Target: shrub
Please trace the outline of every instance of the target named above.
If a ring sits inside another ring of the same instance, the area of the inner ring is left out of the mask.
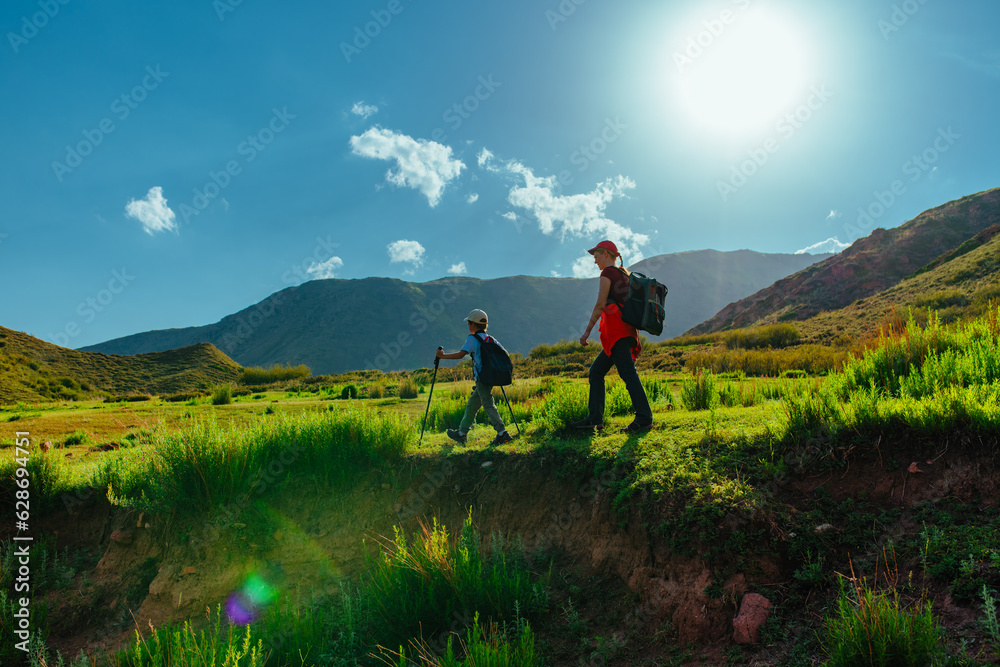
[[[212,394],[212,405],[226,405],[232,403],[232,396],[233,390],[230,384],[216,386]]]
[[[417,398],[419,392],[419,388],[416,382],[411,378],[408,377],[401,380],[398,386],[398,396],[403,399],[408,399]]]
[[[268,368],[254,367],[242,369],[238,380],[240,384],[249,385],[261,385],[307,377],[311,375],[311,370],[305,364],[294,367],[275,364]]]
[[[966,306],[969,301],[965,293],[957,290],[944,290],[935,293],[918,296],[914,301],[914,307],[921,309],[925,309],[940,310],[955,306],[962,307]]]
[[[355,399],[358,395],[358,391],[356,386],[352,384],[343,387],[341,394],[341,399]]]
[[[913,612],[904,610],[895,591],[890,595],[868,589],[863,582],[856,582],[852,588],[853,598],[849,597],[842,583],[834,614],[827,618],[827,649],[831,659],[829,664],[833,667],[854,667],[858,665],[920,667],[933,664],[944,654],[940,646],[941,630],[932,615],[930,603],[918,604]]]
[[[571,422],[585,418],[588,413],[588,386],[578,382],[564,382],[546,396],[545,400],[535,405],[532,411],[532,420],[541,423],[546,430],[553,431],[568,429]]]
[[[536,360],[569,354],[578,354],[590,352],[588,348],[581,345],[578,340],[565,340],[565,339],[551,345],[542,344],[534,347],[529,354],[529,359]]]
[[[65,447],[94,443],[91,437],[86,431],[78,430],[67,436],[63,441],[62,446]]]
[[[740,348],[747,349],[772,348],[776,349],[788,347],[797,344],[800,338],[800,334],[797,328],[791,324],[778,324],[748,329],[739,329],[723,332],[722,337],[725,346],[730,349]]]
[[[693,379],[685,380],[681,390],[681,403],[687,410],[706,410],[712,408],[718,403],[719,398],[715,375],[709,371],[700,371]]]
[[[381,398],[385,395],[385,385],[381,383],[373,383],[367,387],[367,394],[368,398],[376,399]]]

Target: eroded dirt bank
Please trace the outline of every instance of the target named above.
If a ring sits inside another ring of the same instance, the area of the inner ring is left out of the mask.
[[[638,496],[615,505],[625,471],[597,470],[585,461],[569,462],[552,454],[507,455],[494,452],[478,452],[438,459],[409,459],[396,470],[374,472],[342,491],[320,490],[290,478],[279,492],[267,496],[267,531],[258,528],[263,523],[232,512],[187,524],[112,507],[98,494],[70,512],[58,511],[46,519],[48,529],[57,533],[59,547],[92,547],[101,558],[84,582],[52,599],[52,644],[70,655],[79,650],[101,651],[132,638],[135,629],[203,616],[206,608],[220,604],[253,572],[263,573],[278,589],[336,593],[342,580],[357,575],[383,538],[401,523],[409,533],[434,516],[455,533],[470,512],[481,535],[519,536],[528,552],[542,551],[557,559],[558,568],[582,580],[593,576],[609,583],[608,590],[631,595],[630,623],[641,623],[649,637],[668,627],[667,639],[680,645],[725,646],[733,642],[733,618],[743,596],[750,590],[764,591],[788,582],[797,564],[788,562],[781,546],[789,535],[778,514],[765,517],[725,516],[715,539],[737,532],[771,536],[774,547],[715,557],[710,567],[703,553],[712,545],[698,544],[683,556],[671,548],[659,527],[671,508]],[[975,498],[996,498],[999,492],[996,461],[947,452],[935,460],[922,457],[890,471],[879,458],[853,462],[848,469],[822,475],[791,478],[772,491],[792,516],[809,504],[820,486],[834,498],[865,496],[880,508],[908,508],[921,501],[950,497],[970,502]],[[903,518],[895,530],[911,529]],[[969,621],[958,613],[956,622]]]

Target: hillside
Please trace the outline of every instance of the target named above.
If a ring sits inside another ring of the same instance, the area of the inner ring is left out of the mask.
[[[927,309],[933,309],[944,322],[983,314],[992,302],[1000,305],[1000,225],[994,225],[975,237],[955,251],[950,251],[920,271],[888,289],[837,310],[821,313],[797,325],[806,337],[817,342],[824,342],[845,334],[853,337],[870,335],[884,322],[897,317],[905,319],[908,309],[915,309],[920,319]]]
[[[119,356],[62,348],[17,331],[0,327],[0,403],[49,398],[75,398],[103,393],[118,395],[141,393],[161,394],[188,391],[202,386],[235,380],[241,367],[210,344],[203,343],[168,351],[130,356]]]
[[[460,277],[415,284],[387,278],[317,280],[282,290],[255,305],[206,326],[145,332],[101,343],[82,349],[111,354],[134,354],[165,350],[203,342],[211,343],[244,366],[269,366],[275,363],[306,364],[318,375],[362,368],[388,370],[423,368],[431,364],[435,347],[458,348],[467,332],[462,320],[472,308],[484,308],[492,319],[491,331],[512,352],[528,353],[533,346],[578,337],[595,300],[597,280],[517,276],[488,280]],[[671,337],[707,318],[725,305],[825,257],[821,255],[769,255],[749,251],[719,252],[709,250],[657,256],[632,267],[669,285],[665,337]]]
[[[1000,188],[959,199],[927,211],[901,226],[889,230],[877,229],[839,254],[807,268],[723,309],[712,318],[688,331],[694,334],[793,320],[805,320],[825,311],[834,311],[888,289],[924,267],[945,253],[955,250],[981,232],[1000,222]]]

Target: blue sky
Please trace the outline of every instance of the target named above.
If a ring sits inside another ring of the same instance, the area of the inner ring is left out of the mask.
[[[416,0],[281,4],[250,0],[85,3],[78,0],[7,1],[0,7],[3,159],[0,172],[0,324],[73,348],[140,331],[206,324],[311,278],[387,276],[420,282],[457,274],[477,277],[594,275],[584,250],[607,236],[617,241],[630,262],[657,254],[710,248],[785,253],[839,248],[879,227],[893,227],[945,201],[1000,185],[998,109],[1000,105],[1000,6],[991,1],[867,0],[664,2],[573,0],[445,3]]]

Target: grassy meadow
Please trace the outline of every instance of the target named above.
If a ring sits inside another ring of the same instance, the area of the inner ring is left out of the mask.
[[[304,490],[344,498],[373,479],[397,479],[401,471],[465,460],[558,461],[560,476],[607,476],[612,508],[620,527],[639,520],[648,536],[678,558],[697,559],[713,574],[704,594],[731,606],[724,584],[739,573],[776,605],[757,645],[741,646],[726,640],[722,649],[680,643],[669,620],[614,618],[592,605],[602,584],[583,577],[558,551],[528,548],[532,535],[480,534],[474,507],[460,525],[442,525],[428,506],[416,530],[356,536],[366,564],[331,592],[249,585],[240,599],[248,623],[233,625],[229,600],[197,617],[135,631],[121,650],[59,657],[47,631],[59,591],[84,589],[95,555],[42,543],[33,594],[41,627],[31,641],[35,664],[182,665],[396,665],[691,664],[870,665],[989,664],[1000,658],[996,603],[1000,595],[1000,512],[987,491],[944,492],[910,504],[920,474],[950,462],[987,476],[1000,458],[1000,309],[990,309],[975,320],[946,324],[934,316],[894,324],[872,338],[826,347],[805,345],[792,324],[648,344],[639,369],[654,411],[655,428],[638,436],[618,432],[631,421],[629,397],[614,373],[608,375],[606,429],[595,433],[573,431],[568,424],[586,415],[586,369],[596,350],[568,342],[539,347],[517,360],[516,383],[506,389],[521,436],[494,451],[487,446],[493,434],[482,413],[465,446],[450,442],[443,430],[457,426],[472,385],[467,364],[440,369],[429,406],[432,371],[311,377],[303,369],[257,369],[238,380],[191,394],[4,405],[0,417],[10,431],[30,431],[34,449],[29,463],[34,521],[62,512],[66,500],[94,488],[120,512],[163,517],[165,542],[176,545],[209,523],[234,550],[280,529],[269,507]],[[13,542],[0,547],[0,605],[12,610]],[[898,497],[855,492],[854,478],[905,480]],[[0,472],[5,499],[16,492],[13,454],[6,449]],[[2,626],[0,663],[23,660],[6,625]],[[512,435],[518,433],[498,389],[496,401]],[[276,460],[284,478],[261,484]],[[127,602],[137,607],[145,593],[138,589]]]

